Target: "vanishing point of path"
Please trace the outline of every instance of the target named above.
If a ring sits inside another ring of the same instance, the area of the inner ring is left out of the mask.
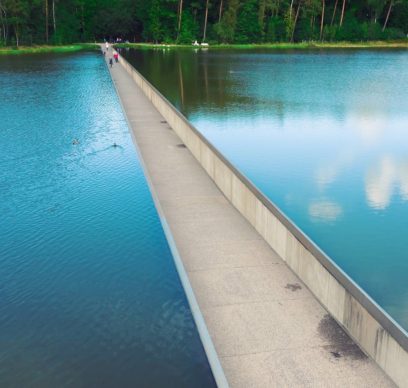
[[[378,366],[362,352],[327,313],[310,292],[252,227],[226,199],[203,169],[121,65],[116,63],[110,71],[152,184],[176,244],[196,298],[228,381],[230,387],[390,387],[395,386]]]

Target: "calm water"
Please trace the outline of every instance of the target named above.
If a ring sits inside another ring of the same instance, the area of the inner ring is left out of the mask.
[[[193,124],[275,203],[401,325],[408,330],[408,51],[324,51],[304,52],[155,50],[135,50],[123,54],[191,120]]]
[[[0,135],[0,387],[35,387],[206,387],[215,385],[166,241],[116,95],[102,57],[95,53],[49,56],[0,57],[1,122]],[[71,144],[76,137],[80,144]]]

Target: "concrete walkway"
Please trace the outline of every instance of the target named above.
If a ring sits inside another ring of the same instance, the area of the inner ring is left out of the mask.
[[[231,387],[390,387],[394,385],[372,360],[366,357],[327,313],[303,284],[225,198],[213,182],[120,64],[114,64],[111,74],[161,207],[169,225],[191,284],[228,381]]]

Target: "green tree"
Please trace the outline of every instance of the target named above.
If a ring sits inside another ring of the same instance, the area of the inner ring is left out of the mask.
[[[222,0],[0,0],[0,45],[30,45],[50,42],[56,44],[107,39],[119,37],[133,41],[166,42],[188,43],[200,37],[226,43],[251,43],[269,41],[294,41],[323,39],[338,40],[403,39],[408,32],[408,0]]]
[[[4,5],[7,10],[8,20],[8,24],[12,26],[14,31],[14,35],[16,46],[19,46],[21,36],[24,30],[30,11],[28,2],[23,0],[5,0]]]
[[[222,17],[222,21],[215,25],[215,31],[218,38],[221,42],[226,43],[230,43],[234,41],[235,32],[237,21],[237,15],[240,4],[239,0],[229,0],[228,3],[227,9]]]
[[[258,42],[262,36],[258,16],[258,0],[246,0],[240,8],[237,16],[237,20],[235,34],[235,41],[239,43],[254,43]]]

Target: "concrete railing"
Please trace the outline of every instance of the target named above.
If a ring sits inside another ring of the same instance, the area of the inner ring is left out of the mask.
[[[120,55],[120,62],[136,83],[207,172],[225,196],[252,225],[266,241],[280,256],[300,279],[304,282],[318,300],[332,316],[367,354],[374,359],[377,363],[399,387],[408,387],[408,334],[387,314],[324,253],[287,217],[223,156],[169,101]]]

